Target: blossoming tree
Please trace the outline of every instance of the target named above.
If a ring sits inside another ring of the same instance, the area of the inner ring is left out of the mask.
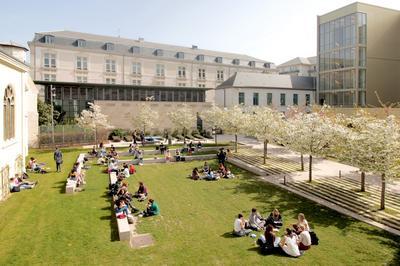
[[[246,129],[250,128],[244,124],[249,122],[248,121],[248,113],[243,107],[239,106],[234,106],[230,108],[224,108],[223,111],[223,117],[222,115],[223,123],[222,121],[223,128],[226,133],[234,134],[235,138],[235,152],[237,152],[238,146],[238,135],[242,133],[247,134]]]
[[[89,109],[83,110],[80,115],[75,118],[78,125],[82,128],[86,128],[92,130],[95,136],[95,142],[97,146],[97,131],[99,128],[103,128],[108,129],[113,128],[109,123],[107,119],[107,115],[101,113],[101,107],[92,103],[88,103],[89,107]]]
[[[213,105],[212,108],[206,110],[200,113],[200,116],[205,123],[215,129],[219,128],[223,129],[224,125],[224,113],[222,109],[217,106]],[[215,143],[217,143],[217,134],[215,134]]]
[[[136,116],[133,120],[133,124],[138,126],[142,128],[143,130],[144,135],[146,131],[146,129],[153,128],[156,123],[159,119],[159,115],[158,112],[152,109],[149,104],[143,103],[142,103],[140,107],[140,109]]]
[[[181,130],[184,137],[184,142],[186,145],[186,138],[187,132],[190,128],[194,128],[196,124],[196,117],[193,113],[191,109],[185,104],[181,105],[183,106],[178,107],[173,111],[172,111],[167,114],[169,118],[174,125],[178,130]]]

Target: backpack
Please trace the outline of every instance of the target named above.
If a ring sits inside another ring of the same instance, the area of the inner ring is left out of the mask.
[[[130,174],[134,174],[135,173],[135,169],[134,165],[131,164],[129,167],[129,172]]]
[[[309,232],[310,234],[311,240],[311,244],[313,245],[317,245],[319,244],[319,240],[315,232],[311,231]]]

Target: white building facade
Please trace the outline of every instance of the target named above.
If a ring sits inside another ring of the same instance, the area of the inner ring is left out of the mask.
[[[24,64],[26,48],[21,47],[14,45],[8,45],[0,44],[0,93],[2,101],[0,108],[0,196],[0,200],[5,199],[9,193],[9,179],[16,174],[21,174],[28,151],[28,144],[31,139],[30,135],[37,135],[37,122],[36,99],[37,91],[30,77],[28,64]]]
[[[314,103],[315,96],[314,79],[310,77],[301,77],[286,75],[279,75],[273,74],[269,75],[253,73],[238,73],[216,88],[216,105],[223,107],[231,107],[236,105],[253,106],[267,106],[285,112],[289,106],[307,107]]]
[[[312,77],[317,77],[316,57],[307,57],[309,58],[301,57],[297,57],[295,58],[290,60],[277,66],[278,71],[279,69],[279,74],[283,74],[299,76]]]

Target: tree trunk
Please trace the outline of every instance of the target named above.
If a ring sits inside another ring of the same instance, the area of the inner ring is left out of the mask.
[[[217,145],[217,136],[216,131],[214,135],[215,144]]]
[[[97,146],[97,127],[95,127],[95,140],[94,138],[95,142],[96,148]]]
[[[385,209],[385,193],[386,185],[385,174],[383,173],[381,177],[381,196],[380,209],[383,210]]]
[[[186,130],[184,127],[183,131],[184,143],[185,146],[186,142]]]
[[[235,135],[235,153],[237,153],[238,147],[238,138],[236,133]]]
[[[146,128],[144,124],[143,129],[143,137],[145,137],[145,130]],[[142,145],[144,148],[145,144],[145,139],[143,139],[142,141]]]
[[[268,144],[268,140],[264,140],[264,149],[263,160],[263,164],[266,164],[267,154]]]
[[[365,172],[362,171],[361,174],[361,187],[360,191],[363,192],[365,192]]]
[[[312,155],[309,155],[309,181],[311,184],[312,180]]]
[[[302,152],[301,155],[301,171],[304,171],[304,157]]]

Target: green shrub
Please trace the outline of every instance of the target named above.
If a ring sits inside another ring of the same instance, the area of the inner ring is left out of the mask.
[[[115,128],[117,129],[112,130],[109,135],[109,140],[112,140],[114,136],[115,137],[119,137],[119,139],[123,139],[124,136],[128,134],[129,133],[125,130],[120,128]]]

